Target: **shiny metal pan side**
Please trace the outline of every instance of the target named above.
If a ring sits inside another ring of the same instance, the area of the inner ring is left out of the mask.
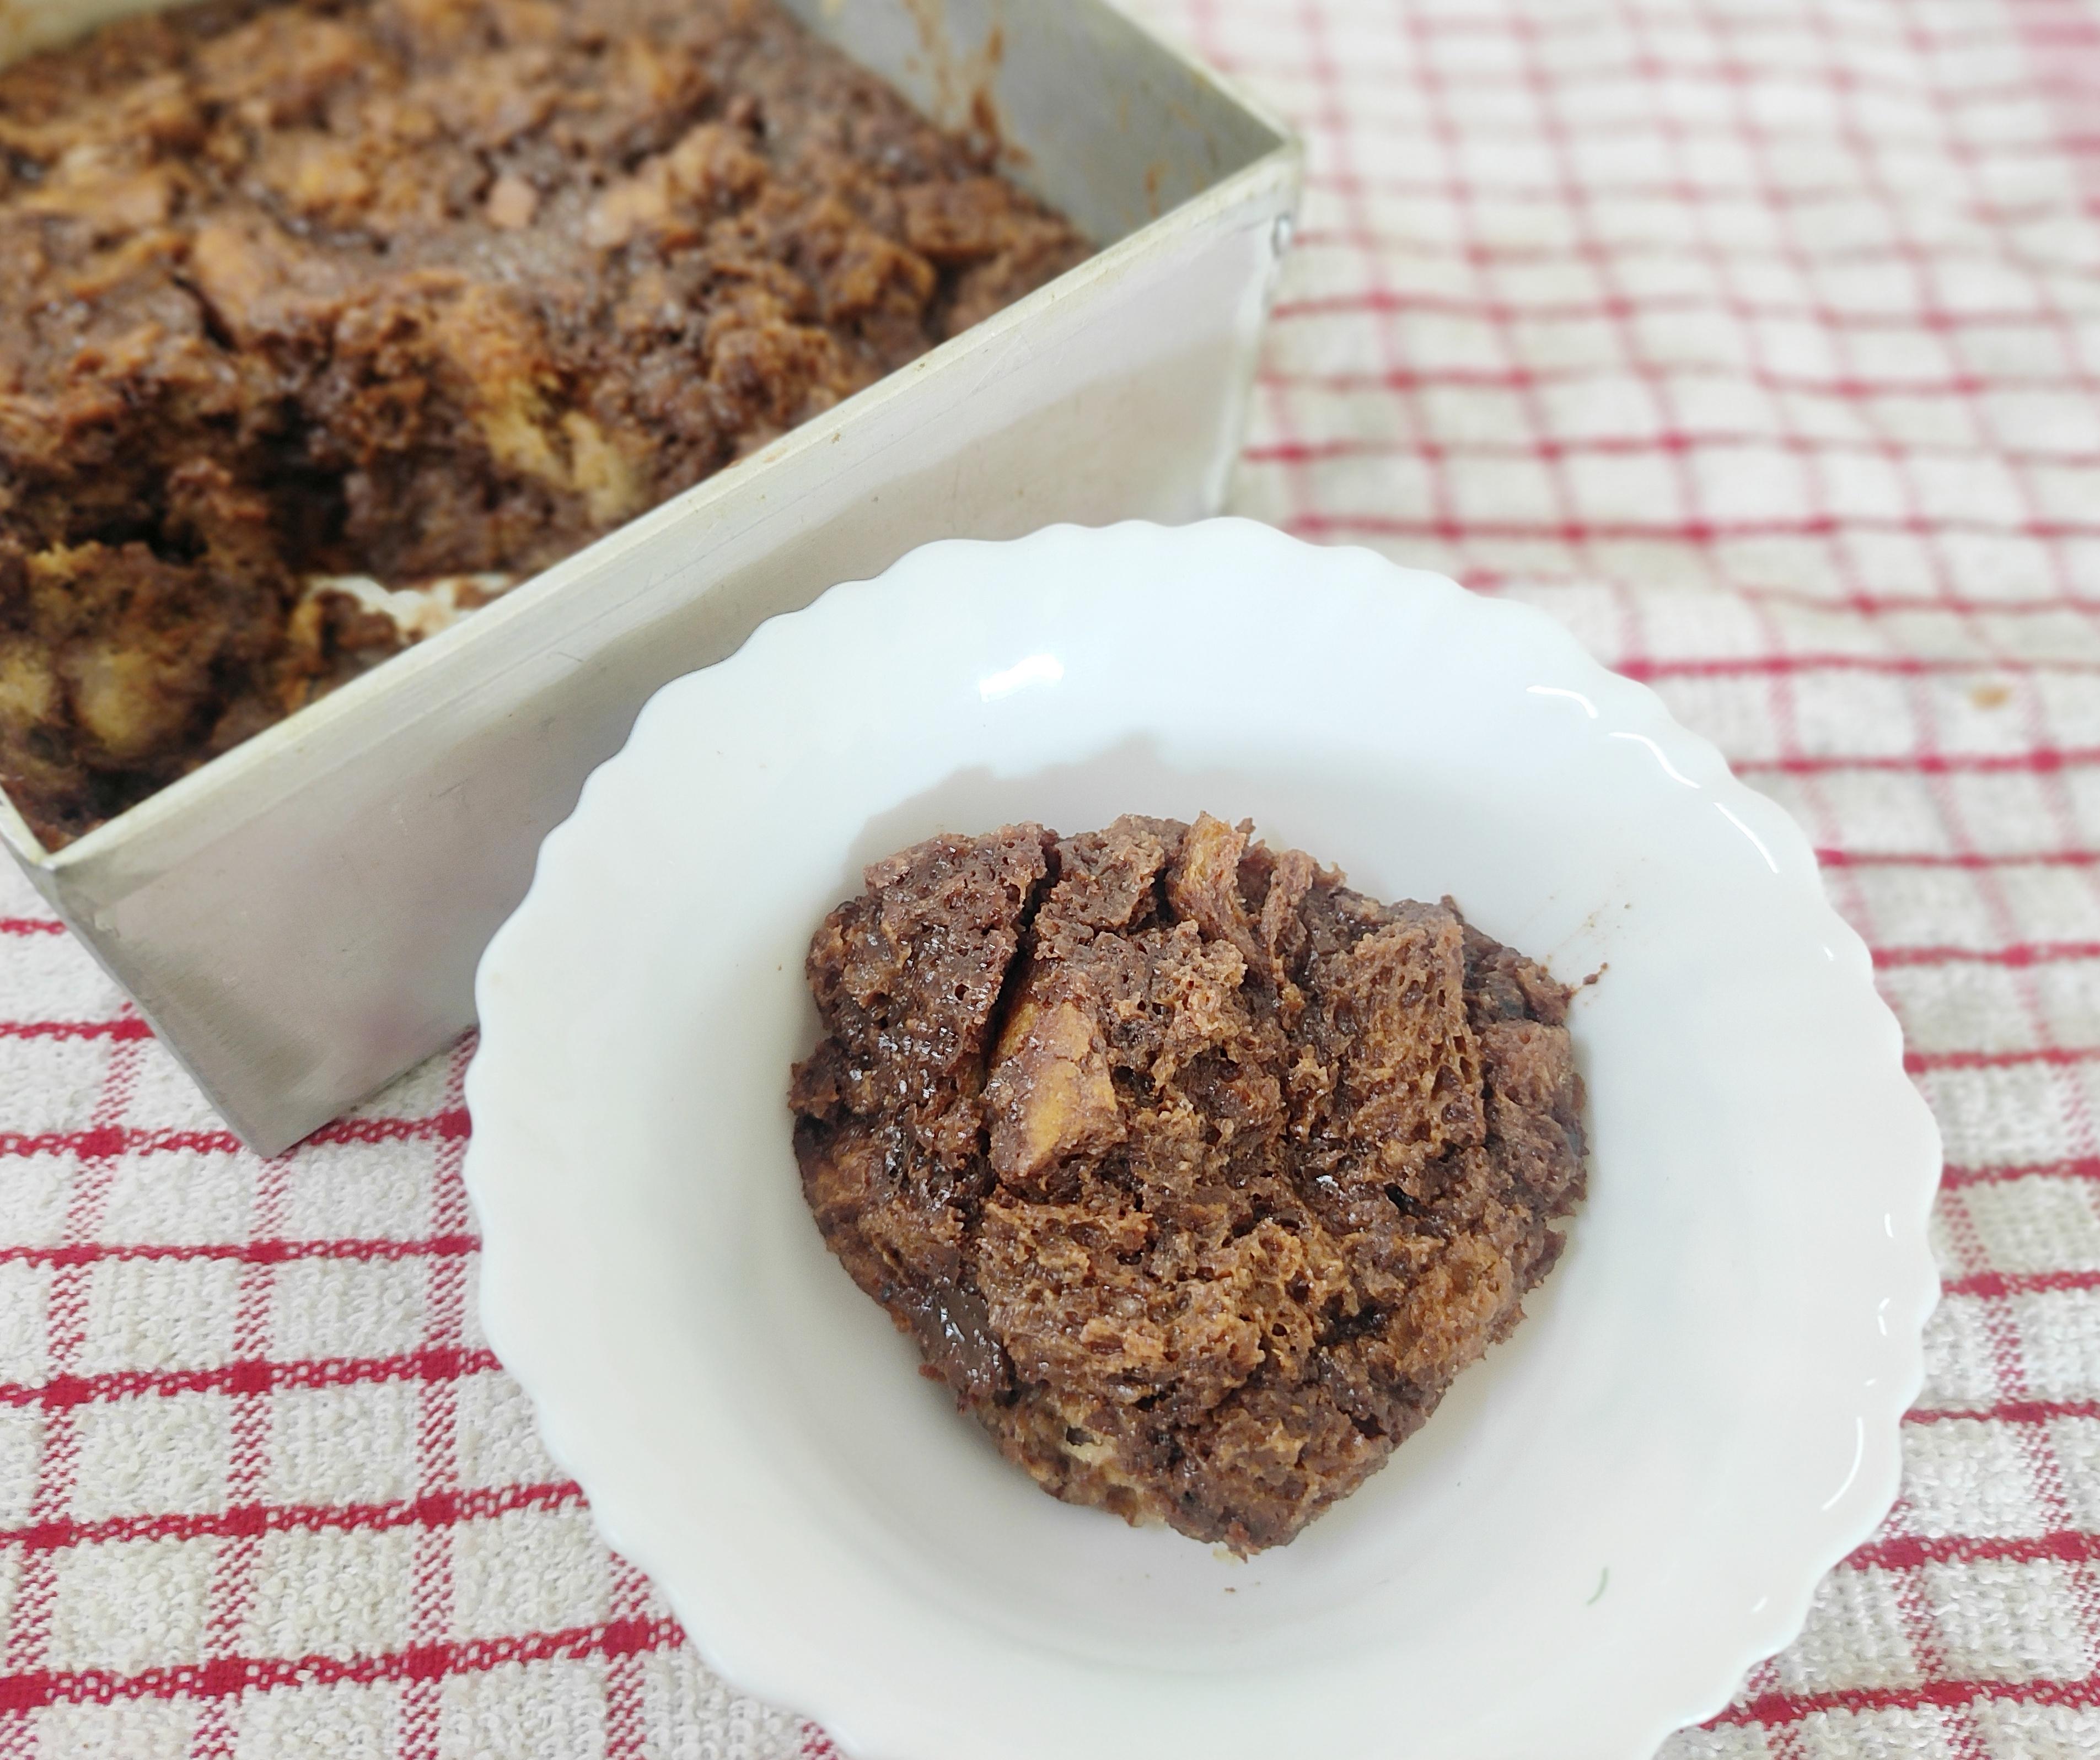
[[[620,747],[643,701],[666,681],[732,653],[761,622],[939,536],[1011,537],[1052,522],[1186,521],[1217,510],[1235,457],[1268,303],[1299,196],[1300,152],[1286,131],[1099,0],[794,2],[811,24],[938,115],[960,104],[993,128],[1015,170],[1107,247],[1057,280],[209,765],[56,854],[42,851],[12,809],[0,809],[0,836],[244,1140],[264,1153],[284,1149],[471,1024],[473,971],[486,941],[523,893],[540,839],[569,813],[588,772]],[[24,18],[67,11],[60,0],[11,0],[17,39]]]

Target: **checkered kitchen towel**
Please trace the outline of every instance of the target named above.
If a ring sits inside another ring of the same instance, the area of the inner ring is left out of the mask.
[[[1946,1281],[1898,1511],[1824,1586],[1805,1634],[1669,1755],[2100,1755],[2100,0],[1147,0],[1153,13],[1297,117],[1312,140],[1311,189],[1237,493],[1238,509],[1312,538],[1361,542],[1546,607],[1607,660],[1648,682],[1810,829],[1838,904],[1868,940],[1948,1145],[1937,1238]],[[287,1159],[242,1154],[108,986],[11,875],[0,882],[0,1756],[771,1757],[829,1753],[821,1732],[727,1692],[695,1662],[646,1582],[600,1546],[474,1326],[475,1239],[461,1188],[461,1050]]]

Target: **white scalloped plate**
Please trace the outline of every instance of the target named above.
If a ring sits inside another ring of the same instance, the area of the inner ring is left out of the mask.
[[[816,1718],[865,1760],[1268,1760],[1278,1754],[1643,1760],[1667,1731],[1718,1709],[1744,1670],[1798,1630],[1818,1577],[1875,1528],[1898,1486],[1899,1418],[1921,1384],[1920,1330],[1938,1291],[1924,1233],[1940,1154],[1861,944],[1827,904],[1802,835],[1639,686],[1607,673],[1546,617],[1356,550],[1313,549],[1246,521],[1050,531],[1013,544],[940,543],[761,629],[734,659],[665,687],[543,849],[532,889],[483,960],[467,1179],[485,1232],[482,1309],[492,1344],[536,1401],[550,1449],[584,1484],[604,1533],[661,1583],[702,1656],[735,1684]],[[1591,1196],[1524,1325],[1468,1375],[1383,1473],[1286,1547],[1245,1563],[1043,1497],[914,1371],[914,1352],[828,1256],[801,1202],[783,1095],[788,1065],[817,1036],[801,972],[808,935],[868,861],[928,834],[1031,818],[1073,831],[1132,811],[1189,817],[1255,818],[1380,897],[1454,895],[1472,920],[1573,980],[1608,964],[1573,1015],[1592,1126]]]

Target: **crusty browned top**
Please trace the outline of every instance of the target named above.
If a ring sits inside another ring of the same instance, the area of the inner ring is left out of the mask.
[[[987,144],[947,138],[765,0],[233,0],[128,21],[0,72],[0,778],[47,838],[72,836],[392,649],[391,630],[342,600],[296,609],[304,576],[362,572],[396,585],[458,573],[535,570],[847,395],[1074,262],[1088,248],[1068,225],[986,170]]]
[[[1569,992],[1535,964],[1468,927],[1449,904],[1378,904],[1295,849],[1279,855],[1207,815],[1193,823],[1133,818],[1069,839],[1027,824],[979,838],[935,837],[868,870],[864,893],[832,911],[811,944],[807,973],[827,1035],[792,1076],[796,1149],[809,1204],[832,1250],[1009,1455],[1055,1494],[1250,1551],[1284,1542],[1374,1470],[1427,1417],[1456,1374],[1517,1321],[1521,1297],[1551,1266],[1583,1184],[1582,1096],[1565,1021]]]

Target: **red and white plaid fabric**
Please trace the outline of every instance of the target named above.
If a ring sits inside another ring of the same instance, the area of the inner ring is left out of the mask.
[[[1938,1237],[1948,1294],[1930,1333],[1928,1387],[1907,1426],[1904,1498],[1882,1533],[1828,1578],[1803,1636],[1668,1755],[2062,1757],[2100,1753],[2100,0],[1148,0],[1151,13],[1297,118],[1312,142],[1309,192],[1236,496],[1238,509],[1314,539],[1363,543],[1547,608],[1608,661],[1647,681],[1809,828],[1837,902],[1868,941],[1948,1145]],[[0,1757],[777,1758],[830,1753],[820,1731],[726,1692],[695,1661],[646,1581],[602,1546],[475,1328],[475,1242],[461,1186],[462,1048],[280,1162],[242,1154],[107,984],[11,872],[0,881]]]

